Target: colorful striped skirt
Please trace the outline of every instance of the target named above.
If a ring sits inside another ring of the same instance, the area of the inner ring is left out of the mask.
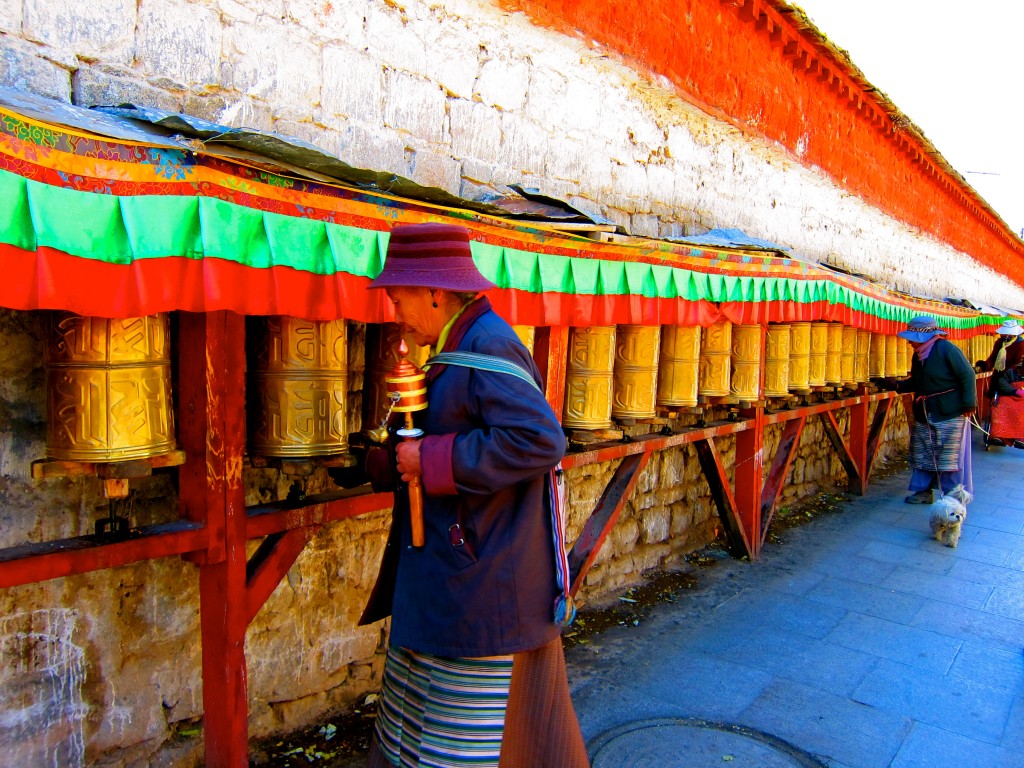
[[[929,472],[954,472],[962,469],[963,444],[968,422],[962,416],[944,421],[931,423],[915,422],[911,433],[910,450],[911,463],[914,468]]]

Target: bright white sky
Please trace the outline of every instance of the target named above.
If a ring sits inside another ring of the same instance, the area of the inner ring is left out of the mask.
[[[788,0],[803,9],[819,29],[838,47],[844,49],[866,78],[914,122],[935,147],[1020,237],[1024,237],[1024,22],[1024,0],[974,0],[967,2],[948,0]]]

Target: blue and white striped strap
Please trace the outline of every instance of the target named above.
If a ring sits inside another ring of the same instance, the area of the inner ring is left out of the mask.
[[[570,591],[571,581],[566,546],[565,523],[565,494],[564,473],[560,463],[548,472],[548,492],[555,558],[556,581],[560,594],[556,597],[554,605],[554,622],[560,626],[568,627],[576,617],[576,608]],[[527,382],[537,390],[543,392],[530,373],[518,364],[500,357],[478,353],[456,351],[440,353],[425,361],[424,370],[434,364],[444,364],[512,375]]]

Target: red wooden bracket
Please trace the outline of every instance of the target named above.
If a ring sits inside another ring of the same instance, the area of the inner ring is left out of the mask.
[[[712,439],[703,439],[694,442],[698,458],[727,536],[730,549],[735,557],[752,556],[752,550],[738,512],[736,501],[719,454]]]
[[[266,537],[247,562],[246,587],[246,627],[250,624],[257,613],[276,588],[311,538],[319,530],[320,526],[310,526],[272,534]]]
[[[866,455],[864,471],[865,486],[870,479],[871,472],[881,438],[893,402],[892,398],[878,402],[873,417],[866,443]]]
[[[848,476],[848,487],[850,492],[863,496],[864,490],[863,479],[859,468],[853,456],[846,446],[841,434],[833,412],[827,411],[819,414],[821,418],[826,436],[832,444]]]
[[[806,421],[806,417],[801,417],[787,422],[774,457],[761,497],[761,522],[760,539],[763,546],[778,500],[797,450]]]
[[[597,555],[604,541],[611,530],[633,490],[641,472],[653,454],[650,450],[645,452],[626,456],[619,465],[604,491],[598,504],[574,544],[568,556],[571,578],[571,593],[575,595],[581,586]]]

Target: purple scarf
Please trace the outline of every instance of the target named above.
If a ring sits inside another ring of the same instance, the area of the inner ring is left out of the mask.
[[[936,333],[927,341],[920,344],[915,347],[915,353],[922,362],[926,360],[932,349],[937,341],[946,335],[943,333]]]

